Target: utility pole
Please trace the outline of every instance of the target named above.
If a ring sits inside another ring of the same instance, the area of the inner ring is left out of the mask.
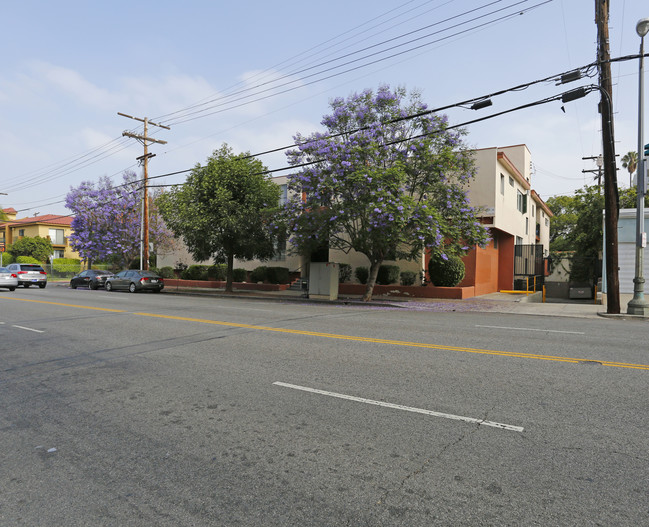
[[[144,155],[135,159],[142,162],[144,175],[143,178],[143,229],[143,235],[141,240],[142,248],[142,255],[140,259],[140,268],[148,271],[149,263],[149,223],[148,218],[149,214],[148,197],[148,159],[156,155],[148,153],[148,147],[150,143],[167,144],[166,141],[154,139],[147,135],[149,124],[170,130],[170,127],[150,121],[147,117],[143,118],[134,117],[123,113],[118,112],[118,115],[133,119],[144,123],[144,131],[143,136],[126,131],[122,135],[136,139],[142,143],[144,147]]]
[[[619,208],[615,154],[612,99],[612,86],[610,64],[608,23],[609,9],[609,0],[595,0],[596,14],[595,18],[598,36],[598,50],[597,54],[600,77],[600,90],[601,94],[600,111],[602,118],[603,152],[605,210],[605,231],[607,298],[607,314],[620,314],[618,251],[618,234],[617,229]]]

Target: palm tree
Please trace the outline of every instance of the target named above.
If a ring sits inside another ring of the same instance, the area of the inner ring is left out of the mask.
[[[636,171],[637,165],[637,152],[631,151],[624,155],[621,160],[623,167],[627,169],[630,175],[630,188],[632,185],[632,180],[631,175]]]

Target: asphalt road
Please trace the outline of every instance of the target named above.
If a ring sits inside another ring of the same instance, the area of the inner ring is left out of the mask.
[[[648,525],[649,512],[648,402],[649,354],[646,323],[623,320],[540,317],[471,312],[456,313],[217,298],[75,290],[51,284],[45,289],[0,291],[0,526],[229,526],[610,525]]]

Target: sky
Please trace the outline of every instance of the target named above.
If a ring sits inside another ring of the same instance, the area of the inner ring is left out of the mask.
[[[3,3],[0,39],[0,189],[0,205],[17,209],[19,218],[42,214],[71,214],[64,206],[65,195],[80,183],[108,176],[118,185],[125,170],[143,173],[135,158],[143,154],[143,145],[121,133],[143,133],[142,122],[119,116],[118,112],[168,126],[170,130],[150,125],[149,135],[168,144],[152,144],[149,171],[152,185],[182,184],[187,174],[164,175],[188,170],[205,160],[225,142],[235,151],[255,154],[291,145],[296,132],[304,135],[323,130],[320,122],[331,99],[387,84],[419,91],[430,108],[453,106],[445,111],[451,124],[459,124],[552,97],[578,87],[597,83],[597,76],[560,86],[551,80],[493,97],[493,106],[479,110],[452,105],[563,73],[596,61],[595,0],[329,0],[325,2],[188,0],[184,2],[157,0],[99,2],[34,0]],[[532,186],[542,198],[570,194],[593,181],[594,160],[581,159],[601,154],[601,119],[598,113],[598,91],[573,102],[556,101],[519,110],[466,126],[468,145],[477,148],[527,144],[533,160]],[[612,64],[616,151],[620,156],[637,149],[638,111],[638,58]],[[616,0],[612,2],[609,25],[611,58],[638,54],[641,42],[634,29],[638,20],[649,16],[647,0]],[[271,171],[287,167],[284,151],[258,156]],[[629,187],[629,175],[619,164],[618,181],[621,188]]]

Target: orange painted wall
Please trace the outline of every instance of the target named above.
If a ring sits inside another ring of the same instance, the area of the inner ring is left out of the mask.
[[[504,233],[500,233],[498,244],[499,253],[498,272],[498,290],[513,290],[514,262],[514,249],[515,241],[514,236],[508,235]]]

